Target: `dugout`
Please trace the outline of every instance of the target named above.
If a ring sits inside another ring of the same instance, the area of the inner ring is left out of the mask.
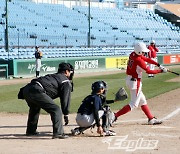
[[[9,78],[8,77],[8,64],[0,64],[0,80],[5,79]]]

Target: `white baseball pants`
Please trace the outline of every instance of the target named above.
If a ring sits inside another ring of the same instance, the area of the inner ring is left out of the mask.
[[[126,84],[130,91],[131,99],[130,103],[129,104],[129,105],[131,109],[132,110],[140,105],[143,106],[141,105],[146,105],[147,103],[147,101],[142,91],[142,84],[141,80],[137,80],[137,79],[134,81],[132,81],[132,76],[128,75],[126,79]]]
[[[79,112],[76,117],[76,121],[79,126],[82,127],[88,127],[95,123],[94,114],[93,113],[89,115],[85,114],[81,115]],[[105,111],[101,110],[99,112],[98,110],[99,118],[101,118],[103,116],[104,112]]]

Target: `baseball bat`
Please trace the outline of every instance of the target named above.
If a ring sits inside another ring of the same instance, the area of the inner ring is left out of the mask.
[[[169,72],[179,76],[180,74],[176,72],[169,70],[167,71]]]

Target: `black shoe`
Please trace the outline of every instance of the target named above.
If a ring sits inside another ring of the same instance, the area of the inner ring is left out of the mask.
[[[52,138],[53,139],[64,139],[69,138],[69,136],[64,134],[60,135],[61,134],[55,134],[57,135],[53,135]]]
[[[26,136],[38,136],[39,134],[39,132],[34,132],[32,133],[26,132]]]
[[[79,126],[78,128],[72,129],[71,132],[73,136],[80,135],[81,133],[79,129]]]
[[[148,76],[148,78],[154,78],[154,76]]]

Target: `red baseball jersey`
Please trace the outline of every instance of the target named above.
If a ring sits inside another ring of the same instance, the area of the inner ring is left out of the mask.
[[[148,48],[150,51],[148,53],[149,58],[155,58],[157,55],[158,50],[159,52],[158,48],[154,47],[156,46],[149,45]]]
[[[127,75],[131,75],[134,78],[142,78],[142,74],[143,70],[148,74],[156,74],[161,72],[161,70],[150,70],[148,66],[147,67],[146,62],[153,64],[158,66],[158,63],[154,61],[149,58],[146,57],[142,55],[138,55],[134,52],[132,52],[129,57],[126,73]]]

